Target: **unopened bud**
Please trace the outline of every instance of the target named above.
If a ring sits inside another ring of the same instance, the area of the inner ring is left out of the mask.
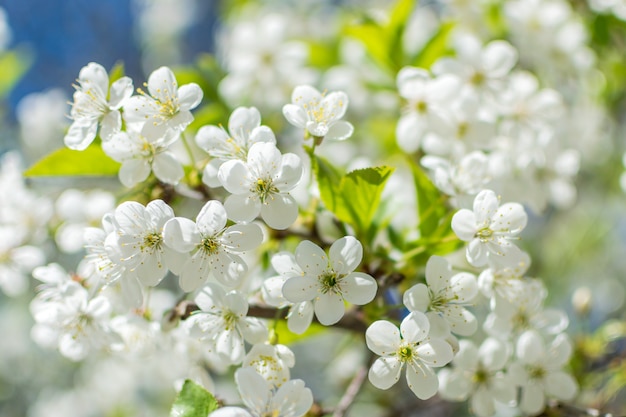
[[[586,316],[590,311],[592,307],[592,294],[590,289],[586,286],[582,286],[577,289],[574,293],[572,297],[572,304],[576,312],[581,316]]]

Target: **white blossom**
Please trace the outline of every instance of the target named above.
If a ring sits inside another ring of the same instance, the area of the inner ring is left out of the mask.
[[[219,201],[211,200],[204,205],[196,218],[196,222],[183,217],[176,217],[168,221],[164,226],[163,237],[165,244],[181,254],[191,254],[185,261],[180,272],[180,285],[183,290],[189,292],[201,287],[210,276],[222,284],[231,287],[238,286],[248,268],[246,263],[241,256],[245,251],[251,250],[259,246],[263,239],[262,231],[257,224],[237,224],[227,227],[227,216],[225,208]]]
[[[80,70],[75,90],[72,107],[70,115],[73,121],[64,139],[66,146],[76,150],[84,150],[92,143],[96,136],[98,125],[101,124],[100,135],[104,142],[121,129],[122,123],[120,108],[125,104],[132,94],[133,88],[132,80],[128,77],[123,77],[113,83],[109,89],[109,78],[105,69],[99,64],[92,62]]]
[[[252,221],[260,214],[263,219],[272,229],[285,229],[292,225],[298,215],[298,205],[296,201],[289,193],[300,181],[302,174],[302,160],[296,155],[291,153],[281,154],[274,144],[270,142],[253,144],[248,153],[246,162],[239,160],[230,160],[221,165],[218,174],[219,181],[232,195],[227,198],[224,204],[230,218],[236,221]]]
[[[373,300],[376,294],[377,286],[376,281],[370,275],[360,272],[353,272],[358,266],[362,260],[363,250],[360,242],[352,236],[348,236],[335,241],[331,246],[328,255],[318,246],[309,241],[302,241],[297,247],[295,253],[295,260],[304,273],[287,279],[283,287],[283,294],[286,299],[294,303],[313,301],[316,318],[324,325],[332,325],[339,321],[345,313],[344,300],[357,305],[364,305]]]
[[[402,369],[406,363],[406,379],[409,387],[417,397],[424,400],[436,395],[439,385],[437,377],[432,368],[444,366],[453,359],[453,352],[451,346],[445,341],[441,339],[428,337],[430,326],[427,318],[422,312],[412,312],[400,323],[400,329],[390,322],[383,320],[376,321],[369,326],[366,332],[366,342],[369,349],[379,356],[369,370],[368,376],[371,383],[378,388],[385,390],[390,388],[399,380]]]

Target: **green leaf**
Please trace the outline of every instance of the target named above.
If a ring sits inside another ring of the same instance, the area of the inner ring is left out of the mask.
[[[430,237],[438,227],[441,219],[445,216],[447,211],[441,194],[438,189],[434,186],[428,177],[417,164],[411,162],[411,166],[416,190],[418,210],[419,223],[418,227],[422,238]]]
[[[363,233],[367,233],[380,202],[380,199],[385,183],[393,172],[394,168],[386,166],[367,168],[353,171],[344,176],[341,182],[340,190],[341,200],[341,205],[336,207],[335,213],[339,219],[352,225]]]
[[[403,66],[404,52],[402,42],[406,24],[412,12],[416,6],[417,0],[398,0],[392,9],[391,12],[389,21],[385,28],[388,41],[389,53],[397,71]]]
[[[439,28],[438,32],[433,36],[413,60],[412,65],[423,68],[429,69],[436,60],[448,54],[448,41],[451,33],[454,28],[454,24],[450,22],[441,24]]]
[[[114,65],[112,69],[110,70],[109,75],[109,85],[111,85],[116,81],[120,79],[125,76],[125,68],[124,63],[123,61],[119,61],[114,64]]]
[[[52,176],[116,176],[119,170],[120,164],[109,158],[104,152],[99,145],[93,144],[83,151],[77,151],[66,148],[59,149],[45,156],[24,172],[25,177]]]
[[[309,148],[309,153],[311,157],[314,172],[317,180],[321,198],[327,209],[334,213],[337,207],[340,203],[340,185],[342,174],[329,162],[325,159],[319,156],[313,154],[313,150]]]
[[[344,34],[354,37],[362,42],[372,59],[380,66],[390,71],[394,71],[394,65],[390,58],[386,31],[374,21],[368,20],[363,23],[347,27]]]
[[[185,381],[182,389],[175,400],[171,409],[169,417],[207,417],[207,415],[218,408],[218,404],[213,395],[201,386],[188,379]]]
[[[300,334],[296,334],[292,332],[288,329],[287,322],[286,320],[278,320],[273,328],[274,331],[277,338],[277,342],[284,345],[290,345],[297,342],[307,339],[313,336],[318,335],[326,331],[327,327],[317,323],[313,322],[307,329],[304,333]]]
[[[10,50],[0,54],[0,82],[0,99],[6,97],[17,83],[31,66],[33,59],[32,54],[24,49],[17,49],[15,50]]]

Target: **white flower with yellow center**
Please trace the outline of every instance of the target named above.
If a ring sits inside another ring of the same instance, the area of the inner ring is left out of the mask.
[[[169,220],[165,225],[163,231],[163,238],[166,245],[182,254],[193,253],[184,262],[180,275],[180,287],[187,292],[192,291],[202,286],[210,276],[225,286],[232,287],[238,286],[248,268],[246,263],[240,255],[259,246],[264,238],[260,227],[255,224],[237,224],[226,227],[227,221],[227,215],[223,205],[219,201],[213,200],[206,203],[198,215],[195,222],[186,218],[178,217]]]
[[[325,138],[332,140],[344,140],[351,136],[354,130],[352,124],[346,121],[339,120],[344,116],[348,106],[348,97],[344,92],[340,91],[327,94],[320,93],[317,89],[307,85],[303,85],[295,88],[292,94],[292,103],[283,106],[283,113],[288,122],[297,127],[305,129],[305,138],[313,137],[318,145]]]
[[[370,381],[376,388],[387,390],[399,380],[402,369],[406,364],[406,378],[409,387],[417,397],[423,400],[430,398],[436,394],[439,386],[438,378],[432,368],[444,366],[453,359],[453,352],[451,346],[442,339],[428,337],[430,325],[426,316],[420,312],[412,312],[400,323],[400,329],[390,321],[380,320],[372,323],[366,331],[366,342],[369,349],[376,354],[380,356],[370,368],[368,376]]]
[[[474,298],[478,292],[476,277],[470,273],[462,272],[454,274],[449,264],[444,258],[437,256],[431,256],[426,265],[426,279],[427,285],[420,283],[413,286],[404,293],[403,302],[410,311],[419,311],[427,314],[430,322],[430,329],[431,335],[442,338],[448,337],[451,331],[458,335],[468,336],[473,334],[477,328],[477,321],[474,315],[465,308]]]
[[[494,261],[493,257],[500,258],[495,261],[501,265],[507,264],[507,258],[514,262],[518,261],[520,249],[510,241],[517,239],[519,234],[527,224],[527,216],[522,205],[518,203],[507,203],[500,206],[499,199],[492,190],[483,190],[474,198],[473,210],[461,209],[452,218],[451,226],[456,235],[463,241],[469,242],[466,253],[467,260],[474,266],[480,267]]]
[[[195,301],[200,310],[194,313],[189,320],[189,325],[192,326],[192,332],[199,329],[201,333],[195,333],[200,339],[209,341],[210,349],[214,349],[220,359],[230,364],[240,364],[245,356],[245,350],[244,341],[252,344],[259,343],[267,339],[268,332],[264,323],[256,317],[247,317],[248,303],[241,293],[235,290],[226,293],[220,285],[208,283],[196,297]]]
[[[66,146],[71,149],[78,150],[84,150],[92,143],[96,136],[98,125],[101,125],[100,135],[104,142],[121,129],[122,124],[121,115],[119,110],[132,95],[133,87],[132,80],[128,77],[123,77],[113,83],[109,89],[109,78],[105,69],[99,64],[92,62],[80,70],[75,91],[70,115],[73,121],[64,139]]]
[[[125,119],[128,124],[142,124],[147,123],[162,134],[169,128],[173,129],[180,133],[194,120],[190,110],[196,107],[202,99],[203,93],[200,87],[195,83],[191,83],[178,87],[174,73],[167,67],[161,67],[150,74],[146,86],[149,93],[139,90],[140,94],[129,99],[125,106]]]
[[[300,181],[302,174],[302,161],[298,156],[292,153],[281,154],[275,145],[269,141],[265,143],[255,143],[250,149],[247,156],[247,162],[239,160],[231,160],[224,163],[219,170],[218,177],[224,188],[233,194],[226,199],[224,204],[231,220],[248,222],[254,219],[260,214],[264,221],[273,229],[286,229],[295,221],[298,215],[298,206],[296,201],[289,193]]]
[[[253,346],[244,359],[243,364],[244,367],[251,367],[257,371],[264,379],[275,387],[279,387],[290,379],[290,368],[295,365],[295,355],[287,346],[279,344],[259,343]]]
[[[211,413],[208,417],[303,417],[313,407],[313,396],[311,390],[305,387],[304,380],[290,380],[279,388],[275,388],[260,375],[255,372],[253,368],[240,368],[235,373],[235,378],[239,392],[244,403],[248,409],[237,407],[223,407]]]
[[[172,144],[179,138],[179,134],[173,129],[169,129],[163,132],[159,132],[152,129],[145,129],[140,132],[131,129],[115,134],[110,140],[102,144],[103,151],[110,157],[121,164],[119,175],[119,180],[127,187],[131,187],[146,180],[152,170],[157,179],[167,184],[177,184],[184,175],[184,171],[181,163],[169,149]]]
[[[309,241],[303,241],[296,248],[295,257],[297,264],[304,273],[287,279],[282,289],[285,299],[294,303],[301,303],[307,301],[313,301],[315,314],[322,325],[331,325],[337,323],[343,316],[345,312],[344,300],[356,305],[365,305],[374,299],[377,289],[376,281],[370,275],[359,272],[353,272],[358,266],[362,260],[363,250],[360,242],[351,235],[338,240],[332,244],[328,255],[318,246]]]

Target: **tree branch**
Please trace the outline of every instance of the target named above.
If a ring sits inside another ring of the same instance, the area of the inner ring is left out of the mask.
[[[332,417],[344,417],[350,407],[354,402],[366,378],[368,372],[368,368],[363,365],[358,369],[356,374],[348,386],[344,394],[340,400],[338,404],[334,410]]]

